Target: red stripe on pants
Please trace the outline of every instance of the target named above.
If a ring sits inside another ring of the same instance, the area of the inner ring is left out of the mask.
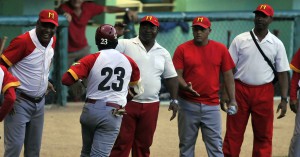
[[[112,150],[110,157],[128,157],[132,147],[132,157],[150,157],[150,147],[152,144],[154,134],[156,127],[159,109],[159,102],[149,103],[139,103],[131,101],[127,103],[125,107],[127,114],[123,116],[120,132]]]
[[[273,108],[274,98],[274,86],[270,83],[258,86],[254,86],[248,85],[236,80],[235,82],[236,92],[236,98],[238,106],[238,111],[236,115],[231,116],[227,115],[226,133],[223,145],[223,152],[225,157],[238,157],[240,153],[242,143],[244,138],[244,134],[247,124],[250,113],[251,117],[254,139],[252,157],[271,157],[272,151],[273,122],[274,114]]]

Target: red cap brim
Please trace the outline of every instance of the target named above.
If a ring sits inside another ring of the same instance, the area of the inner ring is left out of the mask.
[[[47,22],[52,23],[56,26],[58,26],[58,23],[50,19],[40,19],[41,22]]]

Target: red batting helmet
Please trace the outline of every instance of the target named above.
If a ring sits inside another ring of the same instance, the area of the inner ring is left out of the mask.
[[[99,26],[96,31],[95,38],[96,45],[98,45],[98,49],[108,49],[112,48],[114,49],[117,45],[118,42],[116,30],[115,30],[114,26],[107,24],[103,24]]]

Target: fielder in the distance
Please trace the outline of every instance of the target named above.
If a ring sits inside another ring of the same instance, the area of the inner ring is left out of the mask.
[[[87,56],[72,65],[68,71],[63,75],[62,82],[65,85],[70,86],[80,79],[87,78],[87,87],[86,101],[80,119],[82,134],[83,145],[81,153],[81,156],[99,156],[104,157],[109,156],[114,143],[118,135],[124,111],[124,108],[127,102],[126,98],[128,91],[128,86],[133,89],[133,93],[140,94],[144,91],[140,84],[140,72],[136,63],[129,57],[114,49],[118,43],[116,31],[112,25],[105,24],[99,26],[96,32],[95,40],[98,47],[99,52]]]
[[[17,99],[14,104],[14,108],[15,114],[11,114],[7,115],[4,121],[4,140],[5,150],[4,157],[19,157],[24,143],[24,157],[38,157],[40,153],[44,120],[44,114],[45,94],[50,90],[55,91],[52,84],[48,80],[49,73],[52,60],[54,53],[54,49],[56,40],[55,35],[58,24],[58,18],[57,13],[53,10],[42,10],[39,15],[35,28],[13,39],[8,47],[4,51],[0,60],[0,64],[6,66],[14,76],[18,78],[21,83],[21,86],[17,87],[16,91]]]
[[[6,115],[12,110],[13,106],[14,103],[16,99],[15,88],[19,86],[20,86],[20,82],[13,76],[12,75],[4,66],[0,65],[0,93],[4,95],[4,99],[3,102],[0,107],[0,122],[2,122]]]

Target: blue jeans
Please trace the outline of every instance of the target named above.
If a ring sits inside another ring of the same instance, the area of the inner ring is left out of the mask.
[[[221,123],[221,117],[219,105],[215,106],[211,106],[204,104],[190,102],[180,98],[179,101],[178,124],[179,139],[180,141],[179,145],[180,151],[180,157],[194,157],[195,144],[198,136],[199,129],[201,129],[202,134],[202,138],[205,144],[208,156],[211,157],[223,157],[222,147],[222,143],[221,130],[222,132]]]

